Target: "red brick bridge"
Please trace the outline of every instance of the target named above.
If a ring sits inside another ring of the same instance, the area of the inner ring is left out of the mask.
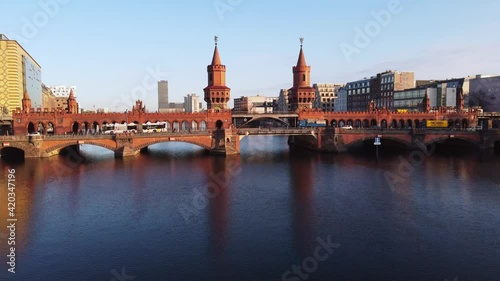
[[[198,113],[150,113],[146,110],[138,100],[132,110],[122,113],[71,114],[65,111],[17,110],[13,113],[15,136],[0,137],[2,151],[15,148],[24,152],[25,157],[48,157],[56,154],[65,147],[86,144],[100,146],[114,151],[117,156],[128,156],[137,154],[140,150],[157,143],[173,141],[195,144],[212,152],[227,155],[240,153],[240,140],[247,136],[260,135],[276,135],[289,136],[289,144],[322,151],[344,152],[353,144],[373,139],[377,136],[400,143],[408,147],[415,146],[416,142],[427,144],[453,138],[469,142],[486,149],[494,148],[496,142],[500,141],[500,134],[495,130],[469,131],[462,129],[476,126],[478,121],[478,113],[472,110],[459,112],[444,109],[419,113],[396,113],[384,110],[375,110],[364,112],[325,112],[314,110],[306,110],[276,114],[259,114],[233,115],[230,110],[210,110]],[[95,135],[90,133],[107,124],[118,123],[130,123],[143,124],[149,122],[167,122],[167,133],[137,134]],[[247,118],[246,125],[262,120],[274,120],[287,126],[261,129],[255,128],[236,128],[237,118]],[[424,130],[417,128],[427,120],[448,120],[457,131],[443,130]],[[304,119],[325,120],[328,126],[323,128],[296,128],[297,120]],[[28,132],[38,130],[42,132],[41,136],[27,136]],[[339,128],[350,124],[355,129],[347,130]]]

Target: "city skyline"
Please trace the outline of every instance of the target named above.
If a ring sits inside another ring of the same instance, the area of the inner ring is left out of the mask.
[[[472,75],[497,73],[498,58],[494,52],[500,45],[500,40],[491,36],[491,31],[500,27],[500,20],[494,17],[494,12],[500,8],[500,3],[485,1],[480,5],[470,6],[471,1],[447,1],[443,3],[402,1],[339,3],[316,1],[312,3],[265,3],[261,1],[193,1],[171,4],[149,2],[149,5],[132,4],[120,5],[120,15],[115,12],[116,1],[99,4],[75,1],[54,1],[0,4],[0,8],[8,8],[11,12],[0,20],[8,39],[17,40],[42,66],[42,82],[46,84],[76,85],[79,90],[78,101],[82,107],[88,109],[97,104],[113,105],[110,110],[130,108],[136,98],[142,99],[148,109],[154,111],[157,103],[157,80],[169,80],[169,100],[178,101],[191,92],[202,96],[206,83],[206,68],[212,57],[214,34],[219,37],[219,48],[222,64],[227,65],[227,84],[231,89],[231,107],[235,97],[253,95],[278,96],[280,89],[292,87],[292,70],[300,48],[299,37],[304,37],[304,53],[311,68],[311,83],[346,83],[386,70],[415,71],[415,79],[442,79]],[[86,15],[91,13],[93,21],[86,21]],[[299,13],[299,17],[290,17],[294,13]]]

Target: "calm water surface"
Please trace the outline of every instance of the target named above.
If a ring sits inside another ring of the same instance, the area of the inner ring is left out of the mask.
[[[194,146],[183,144],[161,144],[150,147],[149,153],[126,159],[114,159],[112,152],[89,146],[82,147],[83,159],[70,156],[27,160],[21,163],[1,162],[0,223],[7,225],[6,181],[8,168],[16,168],[17,182],[16,274],[7,273],[7,227],[0,227],[0,280],[116,280],[294,280],[500,280],[500,155],[483,161],[476,153],[457,156],[437,154],[425,157],[425,162],[407,166],[408,153],[381,153],[378,161],[373,153],[330,155],[289,151],[285,137],[252,137],[242,141],[242,155],[228,158],[208,156]],[[322,262],[314,258],[322,240],[336,244],[329,252],[321,248]],[[295,265],[307,268],[298,273],[293,273]]]

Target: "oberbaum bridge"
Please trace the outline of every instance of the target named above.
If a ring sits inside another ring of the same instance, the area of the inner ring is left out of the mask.
[[[213,154],[232,155],[240,153],[240,141],[244,138],[258,135],[273,136],[289,136],[288,145],[326,152],[346,152],[350,146],[364,142],[372,142],[378,137],[384,144],[403,145],[411,149],[452,139],[475,144],[480,150],[491,150],[500,145],[500,130],[487,130],[491,125],[491,120],[481,120],[486,130],[476,130],[425,129],[420,126],[428,120],[446,120],[456,128],[474,128],[482,117],[480,113],[473,109],[464,110],[464,100],[462,91],[457,92],[457,106],[453,108],[438,108],[431,111],[429,97],[425,96],[422,102],[423,112],[394,112],[384,109],[376,109],[372,100],[366,112],[325,112],[311,108],[316,93],[310,82],[310,73],[311,67],[307,65],[302,48],[302,39],[297,64],[293,68],[293,85],[288,92],[288,101],[291,108],[291,112],[266,114],[244,114],[233,112],[226,106],[230,99],[230,88],[226,86],[226,67],[221,62],[216,40],[211,64],[207,66],[208,84],[204,89],[204,99],[207,103],[207,111],[195,113],[169,113],[147,112],[141,101],[137,101],[130,111],[106,113],[78,113],[78,107],[74,94],[69,94],[67,110],[32,109],[29,94],[25,92],[22,101],[22,108],[18,108],[12,112],[14,135],[0,137],[2,156],[11,152],[23,152],[25,158],[47,157],[59,154],[61,150],[68,148],[78,148],[83,144],[99,146],[114,151],[116,157],[132,156],[154,144],[166,142],[183,142],[201,146]],[[167,132],[151,133],[91,134],[79,132],[95,132],[109,124],[119,123],[124,124],[136,123],[140,126],[149,122],[166,122]],[[326,121],[327,126],[311,128],[298,126],[299,120],[312,120]],[[27,134],[37,130],[43,133],[39,135]],[[273,124],[262,129],[261,124]],[[343,129],[350,125],[355,129]]]

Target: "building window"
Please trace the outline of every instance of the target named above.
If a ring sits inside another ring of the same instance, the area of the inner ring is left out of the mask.
[[[302,79],[302,81],[306,81],[306,76],[307,75],[303,74]]]

